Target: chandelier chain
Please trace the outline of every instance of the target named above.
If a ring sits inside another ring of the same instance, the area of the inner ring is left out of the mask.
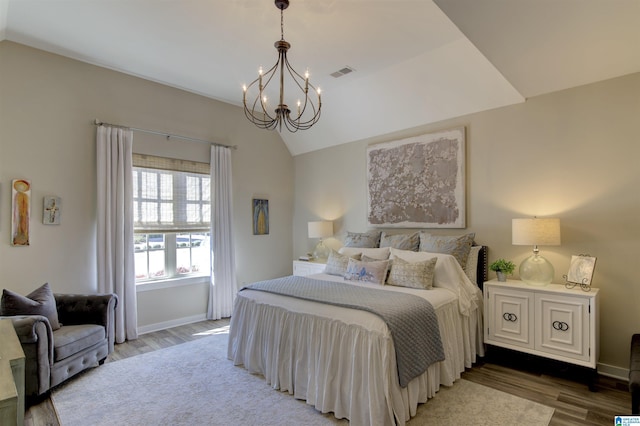
[[[281,40],[284,41],[284,34],[283,13],[283,9],[280,9],[281,15]]]

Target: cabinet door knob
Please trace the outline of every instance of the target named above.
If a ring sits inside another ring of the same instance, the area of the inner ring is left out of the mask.
[[[516,314],[512,313],[505,312],[503,315],[503,319],[510,322],[516,322],[517,320],[518,319]]]
[[[555,321],[552,323],[552,327],[556,330],[561,331],[568,331],[569,329],[569,324],[565,322],[559,321]]]

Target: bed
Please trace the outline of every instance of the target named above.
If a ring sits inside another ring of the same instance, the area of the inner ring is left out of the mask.
[[[348,280],[339,275],[323,273],[301,278],[308,286],[335,283],[354,285],[366,291],[382,291],[409,294],[429,301],[435,312],[445,360],[430,364],[425,371],[401,386],[400,372],[393,339],[388,323],[372,312],[249,288],[242,289],[237,295],[230,326],[228,356],[236,365],[243,365],[249,372],[263,375],[270,386],[305,401],[322,413],[333,412],[336,418],[345,418],[355,425],[403,425],[415,415],[418,405],[433,397],[442,385],[450,387],[477,358],[484,355],[482,340],[482,282],[486,279],[487,267],[486,247],[476,247],[464,270],[452,255],[433,253],[413,254],[403,250],[390,250],[390,257],[408,262],[436,258],[431,289],[372,284],[360,281]]]

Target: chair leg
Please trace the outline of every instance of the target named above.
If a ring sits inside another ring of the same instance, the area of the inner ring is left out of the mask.
[[[106,359],[106,357],[104,358],[100,360],[99,360],[98,364],[99,362],[99,365],[103,365],[105,363]]]

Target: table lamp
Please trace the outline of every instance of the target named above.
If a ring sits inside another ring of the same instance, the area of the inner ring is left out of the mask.
[[[324,260],[328,258],[330,251],[328,247],[323,243],[323,238],[329,237],[333,235],[333,223],[330,221],[315,221],[311,222],[308,222],[308,238],[319,238],[320,240],[314,250],[314,258]]]
[[[548,285],[554,277],[555,272],[552,264],[545,258],[539,254],[538,245],[560,245],[560,220],[556,218],[521,218],[517,219],[512,219],[512,245],[534,245],[533,255],[524,260],[520,265],[519,270],[520,279],[527,284],[543,286]]]

